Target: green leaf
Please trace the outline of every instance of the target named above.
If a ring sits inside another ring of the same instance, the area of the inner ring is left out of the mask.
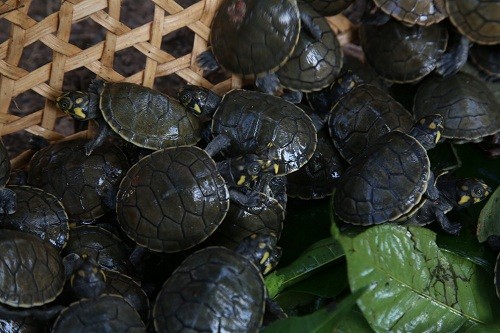
[[[477,237],[480,242],[485,242],[489,236],[494,235],[500,236],[500,187],[497,187],[481,211],[478,219],[477,232]]]
[[[298,258],[288,266],[278,269],[265,277],[266,286],[267,286],[270,297],[273,298],[286,288],[306,278],[314,271],[327,265],[344,256],[344,254],[340,243],[331,237],[321,240],[311,246]]]
[[[366,288],[360,288],[348,296],[340,303],[333,308],[331,307],[326,307],[317,311],[312,314],[300,317],[291,317],[277,321],[260,331],[263,333],[301,333],[305,332],[312,333],[331,333],[334,327],[342,321],[343,321],[345,316],[355,305],[358,298],[365,292]]]
[[[332,298],[337,296],[349,287],[347,276],[347,267],[344,261],[342,262],[316,272],[305,280],[301,281],[286,289],[285,292],[289,291],[293,291],[312,294],[324,298]]]
[[[333,333],[372,333],[373,331],[369,324],[364,317],[359,308],[355,307],[350,311],[338,325],[334,328]]]
[[[353,238],[341,235],[339,238],[344,248],[348,265],[348,273],[351,289],[356,290],[371,283],[371,288],[358,300],[358,304],[374,331],[455,331],[468,322],[486,324],[492,322],[492,313],[487,296],[482,294],[484,281],[479,278],[477,272],[478,267],[470,261],[463,260],[458,264],[442,252],[435,243],[435,233],[425,228],[390,225],[373,226]]]

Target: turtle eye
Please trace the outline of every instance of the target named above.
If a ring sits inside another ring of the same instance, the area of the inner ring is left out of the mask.
[[[70,98],[66,97],[60,97],[56,100],[56,104],[58,108],[62,111],[66,111],[72,108],[72,102]]]
[[[472,193],[473,197],[480,198],[484,196],[484,189],[481,187],[479,186],[477,186],[472,189]]]
[[[261,169],[260,164],[257,162],[253,162],[249,165],[248,170],[249,174],[251,175],[255,175],[259,174],[259,173]]]

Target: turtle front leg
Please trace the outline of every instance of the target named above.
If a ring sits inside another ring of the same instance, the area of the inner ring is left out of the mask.
[[[90,140],[85,146],[86,155],[88,156],[92,153],[94,149],[102,145],[106,137],[107,137],[114,134],[113,130],[112,130],[102,117],[95,119],[98,124],[98,132],[97,136]]]
[[[205,151],[208,155],[212,157],[218,153],[222,150],[226,148],[231,144],[231,139],[227,136],[222,134],[218,134],[209,142],[205,149]]]
[[[200,53],[196,59],[196,62],[199,67],[203,69],[205,75],[206,74],[207,74],[215,71],[220,68],[220,66],[215,58],[215,57],[211,49],[209,49],[205,51],[201,53]]]
[[[460,233],[461,227],[462,227],[460,223],[457,223],[451,222],[443,211],[439,209],[436,209],[435,212],[436,219],[440,225],[443,230],[448,233],[453,235],[457,235]]]

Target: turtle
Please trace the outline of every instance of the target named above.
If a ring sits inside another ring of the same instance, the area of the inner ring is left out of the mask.
[[[134,275],[134,270],[129,258],[133,250],[118,237],[102,227],[90,225],[83,225],[70,228],[70,237],[65,248],[63,249],[62,254],[64,257],[74,254],[80,256],[86,255],[90,258],[94,259],[99,265],[106,269],[116,271],[128,275]]]
[[[334,81],[339,73],[342,66],[342,51],[339,40],[325,18],[317,12],[307,3],[300,1],[298,4],[300,12],[306,15],[310,18],[310,22],[316,29],[312,31],[308,29],[308,25],[302,25],[300,31],[299,39],[293,52],[288,60],[274,72],[260,77],[255,80],[255,84],[259,90],[271,94],[276,94],[280,86],[291,91],[283,94],[282,98],[294,103],[298,103],[302,100],[303,92],[317,91],[326,87]],[[316,31],[322,32],[318,36]]]
[[[92,155],[85,154],[87,140],[82,139],[77,140],[61,141],[47,146],[36,152],[29,162],[28,185],[39,188],[54,195],[57,199],[61,201],[71,222],[92,221],[105,214],[105,212],[114,209],[114,202],[118,185],[129,166],[128,160],[119,147],[112,144],[105,144],[95,149]]]
[[[16,200],[15,193],[11,190],[5,187],[9,179],[11,171],[11,166],[9,157],[7,149],[4,145],[2,140],[0,140],[0,214],[13,214],[16,210]]]
[[[469,51],[469,58],[471,62],[482,74],[482,78],[487,81],[500,82],[500,44],[493,45],[489,45],[473,44]]]
[[[31,233],[37,235],[41,239],[47,241],[60,252],[65,245],[69,237],[69,228],[68,217],[62,203],[53,195],[41,189],[29,186],[24,186],[10,185],[9,189],[13,191],[16,195],[17,201],[17,209],[15,213],[8,215],[0,215],[0,225],[2,228],[22,231]]]
[[[355,1],[353,0],[301,0],[308,4],[316,11],[323,16],[333,16],[339,14],[350,5]]]
[[[448,14],[450,22],[466,37],[471,41],[480,44],[496,44],[500,43],[500,3],[497,1],[479,0],[475,1],[459,0],[446,0],[446,10]]]
[[[93,150],[100,145],[109,134],[116,133],[125,140],[141,147],[156,150],[167,147],[182,145],[194,145],[201,139],[201,128],[198,119],[186,111],[184,107],[176,100],[158,91],[137,84],[125,82],[107,82],[96,79],[91,82],[88,92],[76,91],[70,91],[64,93],[56,99],[56,104],[59,109],[77,120],[84,121],[95,119],[99,125],[99,134],[86,145],[86,154],[90,155]]]
[[[296,171],[307,162],[314,152],[317,140],[315,123],[303,110],[293,104],[278,97],[255,91],[240,89],[234,89],[226,93],[222,98],[208,89],[193,85],[185,85],[178,90],[179,101],[202,119],[211,119],[211,131],[214,138],[204,149],[212,156],[221,151],[229,156],[238,156],[248,154],[257,154],[261,156],[267,156],[273,163],[276,175],[284,175]]]
[[[377,138],[393,130],[399,130],[406,133],[411,127],[413,123],[412,114],[408,111],[399,103],[386,91],[369,84],[359,84],[353,88],[347,93],[331,108],[328,120],[328,126],[329,132],[335,146],[342,157],[349,162],[373,142]]]
[[[370,25],[364,25],[360,27],[360,42],[366,57],[367,61],[380,76],[389,81],[397,83],[409,83],[418,81],[435,70],[444,76],[450,75],[458,71],[466,61],[469,45],[467,39],[461,37],[456,34],[444,24],[435,24],[428,26],[406,26],[395,20],[391,19],[386,23],[380,26]]]
[[[428,198],[433,201],[439,199],[439,192],[434,184],[434,176],[430,169],[430,162],[426,150],[434,147],[439,140],[442,120],[441,116],[433,115],[419,120],[408,134],[395,130],[387,133],[376,140],[358,155],[339,179],[333,198],[333,208],[336,215],[342,220],[350,224],[366,226],[390,222],[403,218],[404,214],[414,213],[413,208],[419,205],[421,201]],[[458,234],[461,224],[451,223],[443,213],[438,220],[443,229],[452,234]]]
[[[373,0],[376,6],[384,12],[397,20],[409,25],[413,25],[415,24],[425,26],[431,25],[439,22],[443,20],[448,16],[445,7],[444,0]]]
[[[338,180],[347,166],[346,162],[335,147],[326,127],[317,132],[318,140],[316,149],[310,160],[301,168],[297,171],[286,176],[286,189],[287,195],[293,198],[298,198],[306,200],[315,199],[321,199],[331,195]]]
[[[51,302],[62,292],[66,277],[62,258],[57,249],[48,243],[34,235],[16,230],[0,229],[0,270],[2,273],[2,278],[0,281],[0,304],[16,308],[31,308],[47,304]]]
[[[500,115],[498,111],[500,105],[486,85],[478,78],[463,71],[446,78],[431,76],[422,81],[418,88],[414,100],[413,113],[416,118],[431,114],[441,114],[444,119],[443,137],[450,139],[455,143],[474,142],[481,141],[484,137],[500,132]]]
[[[281,252],[275,245],[276,237],[271,234],[255,234],[244,239],[234,251],[221,246],[213,246],[204,248],[189,255],[164,283],[156,299],[152,314],[154,326],[157,332],[185,331],[200,332],[258,332],[262,322],[267,297],[267,293],[262,274],[267,274],[279,259]]]
[[[235,74],[250,78],[273,72],[286,62],[291,55],[298,41],[301,23],[300,13],[296,0],[259,0],[255,1],[243,0],[228,0],[222,2],[212,20],[209,39],[211,46],[211,51],[203,52],[198,56],[197,61],[200,67],[208,71],[221,67]]]
[[[219,170],[215,162],[203,149],[193,146],[165,148],[146,156],[130,168],[120,185],[117,197],[116,210],[119,224],[125,233],[137,244],[153,251],[170,253],[188,249],[205,240],[220,225],[228,210],[230,197],[248,205],[247,196],[234,188],[252,181],[253,176],[259,173],[261,162],[254,160],[257,164],[246,165],[249,161],[244,158],[240,159],[241,167],[227,178],[237,175],[230,186]],[[248,174],[245,170],[250,170]]]

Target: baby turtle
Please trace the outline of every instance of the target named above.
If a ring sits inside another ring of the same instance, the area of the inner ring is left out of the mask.
[[[62,203],[56,197],[49,193],[38,188],[26,186],[17,186],[13,185],[8,188],[16,193],[17,201],[17,209],[15,213],[8,215],[0,215],[0,226],[3,228],[22,231],[37,235],[41,239],[47,241],[51,244],[60,252],[65,245],[69,237],[69,228],[68,217]]]
[[[412,25],[416,24],[426,26],[440,22],[448,16],[445,7],[444,0],[372,0],[383,12],[399,21],[401,21],[408,25]]]
[[[4,229],[0,229],[0,270],[2,274],[0,281],[0,303],[17,308],[30,308],[46,304],[52,301],[62,292],[65,280],[65,271],[62,259],[57,249],[34,235],[24,232]]]
[[[426,78],[419,87],[415,96],[413,112],[416,119],[431,114],[439,114],[443,116],[444,124],[442,136],[452,140],[456,143],[460,143],[472,141],[481,141],[484,137],[500,132],[500,105],[484,83],[479,79],[468,73],[460,72],[446,78],[435,76]]]
[[[99,124],[99,134],[86,145],[86,154],[89,155],[97,147],[101,145],[106,136],[114,132],[118,134],[124,139],[140,147],[156,150],[167,147],[183,145],[194,145],[201,139],[201,128],[198,119],[186,111],[184,107],[177,101],[164,94],[152,89],[132,83],[122,82],[105,82],[101,80],[95,80],[90,84],[88,92],[74,91],[67,92],[57,98],[56,103],[57,107],[77,120],[86,121],[94,118]]]
[[[105,214],[110,208],[114,208],[114,204],[117,188],[129,165],[126,157],[120,149],[114,145],[106,144],[95,149],[92,155],[86,156],[86,140],[74,140],[59,142],[45,147],[34,154],[29,164],[28,184],[42,189],[54,195],[64,206],[67,214],[72,222],[92,221]]]
[[[494,45],[486,45],[474,44],[469,51],[469,58],[474,66],[481,72],[481,76],[484,80],[492,82],[500,82],[500,44]]]
[[[241,164],[236,169],[232,175],[238,175],[236,180],[229,179],[232,184],[228,184],[227,178],[222,175],[215,162],[205,151],[197,147],[182,146],[169,148],[157,151],[145,157],[130,168],[120,185],[116,208],[119,224],[126,234],[139,245],[158,252],[176,252],[193,247],[211,235],[224,219],[228,210],[230,197],[245,205],[254,199],[241,193],[236,187],[243,186],[261,172],[261,163],[257,160],[250,164],[243,158],[239,160]]]
[[[212,156],[220,151],[230,156],[238,156],[248,154],[256,154],[266,156],[273,162],[276,175],[284,175],[296,171],[306,163],[315,151],[317,141],[316,128],[310,117],[300,108],[278,97],[254,91],[239,89],[232,90],[225,94],[222,98],[206,88],[192,85],[186,85],[179,90],[179,100],[190,110],[204,119],[212,119],[211,131],[214,138],[208,145],[205,150]]]
[[[258,332],[263,319],[267,292],[262,275],[267,273],[277,262],[280,256],[279,248],[275,248],[276,236],[263,234],[246,237],[234,251],[223,247],[208,247],[191,254],[173,273],[165,283],[157,297],[153,310],[153,320],[155,329],[159,332],[177,332],[182,330],[196,332]]]
[[[408,134],[398,131],[392,131],[380,137],[369,147],[358,156],[340,178],[334,195],[333,206],[335,212],[339,218],[348,223],[360,225],[370,225],[391,222],[402,218],[409,213],[414,213],[414,208],[427,198],[434,200],[439,199],[439,192],[434,184],[434,176],[430,169],[430,163],[426,150],[435,146],[440,136],[442,117],[435,115],[420,119]],[[460,229],[460,224],[453,224],[442,214],[437,220],[445,231],[454,234],[458,233]]]
[[[307,3],[316,11],[320,14],[324,16],[333,16],[339,14],[350,5],[355,1],[353,0],[302,0],[301,2]]]
[[[16,210],[16,200],[15,193],[11,190],[5,187],[9,179],[11,171],[11,166],[9,157],[8,152],[1,139],[0,141],[0,214],[13,214]]]

